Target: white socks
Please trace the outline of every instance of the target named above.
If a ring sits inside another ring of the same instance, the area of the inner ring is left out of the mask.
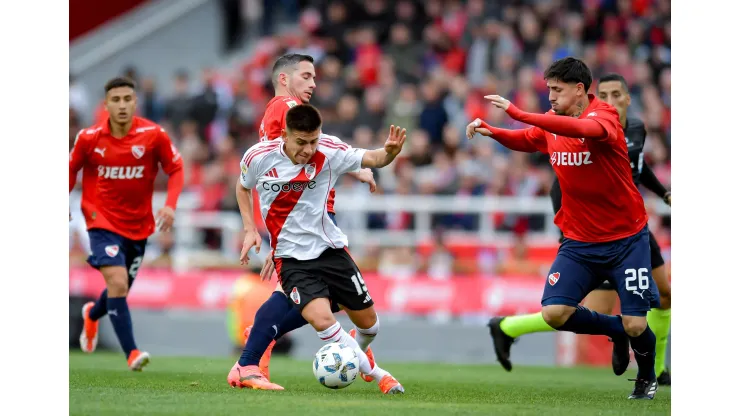
[[[357,334],[356,339],[360,347],[363,351],[367,351],[370,344],[375,338],[378,332],[379,328],[379,321],[376,316],[376,321],[374,325],[367,329],[363,329],[356,327]]]
[[[360,361],[360,371],[374,378],[375,380],[380,381],[384,376],[390,374],[376,365],[372,369],[368,358],[363,349],[360,348],[358,341],[351,337],[347,332],[343,330],[339,322],[335,322],[332,326],[323,331],[317,331],[317,334],[321,340],[327,343],[337,342],[342,343],[354,349]],[[377,322],[373,327],[377,334]],[[358,339],[360,336],[359,329],[358,331]],[[364,331],[372,330],[370,329]]]

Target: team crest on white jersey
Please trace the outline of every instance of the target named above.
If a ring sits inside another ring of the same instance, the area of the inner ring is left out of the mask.
[[[304,169],[306,175],[309,180],[313,180],[316,174],[316,163],[306,164]]]
[[[133,145],[131,149],[132,153],[135,158],[140,159],[142,158],[145,152],[145,147],[141,145]]]

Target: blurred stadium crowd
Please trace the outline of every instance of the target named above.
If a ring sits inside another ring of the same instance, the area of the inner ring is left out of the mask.
[[[302,1],[299,13],[285,15],[297,19],[288,31],[269,25],[260,26],[261,35],[249,59],[228,69],[206,69],[200,74],[181,72],[172,75],[172,95],[163,95],[159,86],[132,67],[124,71],[139,82],[139,114],[164,125],[181,152],[186,166],[186,191],[200,194],[202,211],[237,210],[233,187],[242,153],[255,142],[264,107],[273,94],[269,73],[275,59],[288,51],[309,54],[316,60],[317,88],[311,103],[320,109],[325,121],[323,130],[359,147],[382,147],[390,123],[406,127],[410,133],[402,158],[390,168],[376,173],[380,193],[404,195],[428,194],[451,195],[547,196],[553,179],[548,156],[511,152],[491,140],[479,138],[469,143],[464,136],[465,125],[478,116],[499,127],[524,128],[482,101],[483,94],[500,94],[528,112],[545,112],[549,109],[548,92],[541,73],[553,60],[568,56],[582,57],[592,70],[595,79],[609,72],[618,72],[628,80],[632,97],[631,112],[644,120],[648,131],[645,159],[665,185],[670,186],[671,104],[670,0],[426,0],[372,0],[364,1]],[[102,117],[100,85],[80,85],[70,78],[70,148],[78,130]],[[500,216],[495,227],[522,233],[543,227],[541,217]],[[367,218],[370,228],[407,229],[413,227],[413,216],[377,214]],[[475,217],[452,215],[439,218],[434,225],[441,229],[475,230]],[[347,176],[337,188],[337,193],[352,192],[365,188]],[[244,25],[263,19],[267,10],[247,11]],[[650,220],[655,232],[671,224]],[[206,245],[218,245],[218,239],[206,236]],[[160,186],[163,191],[167,183],[163,176]]]

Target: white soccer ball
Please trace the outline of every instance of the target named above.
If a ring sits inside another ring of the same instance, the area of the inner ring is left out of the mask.
[[[321,347],[316,354],[312,366],[314,375],[319,382],[327,388],[336,389],[345,388],[354,382],[359,373],[359,359],[353,348],[341,343],[330,343]]]

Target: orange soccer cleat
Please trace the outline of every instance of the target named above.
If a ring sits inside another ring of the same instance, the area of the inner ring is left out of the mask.
[[[259,364],[259,368],[265,378],[269,381],[270,376],[269,371],[269,366],[271,358],[271,353],[276,342],[274,339],[268,346],[261,358]],[[252,326],[250,326],[245,329],[244,333],[245,339],[248,339],[252,328]]]
[[[285,390],[282,386],[272,383],[265,377],[258,366],[240,366],[237,361],[230,371],[227,377],[227,381],[232,388],[236,387],[263,390]]]
[[[128,364],[129,368],[133,371],[142,371],[145,366],[150,362],[150,356],[148,352],[142,352],[137,349],[132,351],[128,358]]]
[[[82,313],[84,324],[83,330],[80,336],[80,346],[83,352],[90,353],[95,351],[98,341],[98,328],[99,322],[91,320],[89,317],[89,313],[94,304],[92,301],[85,304],[82,309]]]
[[[371,366],[371,368],[375,368],[375,362],[373,353],[370,347],[368,347],[367,351],[365,351]],[[374,379],[370,376],[363,373],[360,373],[361,378],[366,382],[372,382]],[[353,328],[349,333],[351,337],[356,339],[356,335],[357,333],[356,329]]]
[[[404,388],[392,375],[388,374],[379,381],[378,385],[381,391],[385,394],[393,394],[404,393]]]

